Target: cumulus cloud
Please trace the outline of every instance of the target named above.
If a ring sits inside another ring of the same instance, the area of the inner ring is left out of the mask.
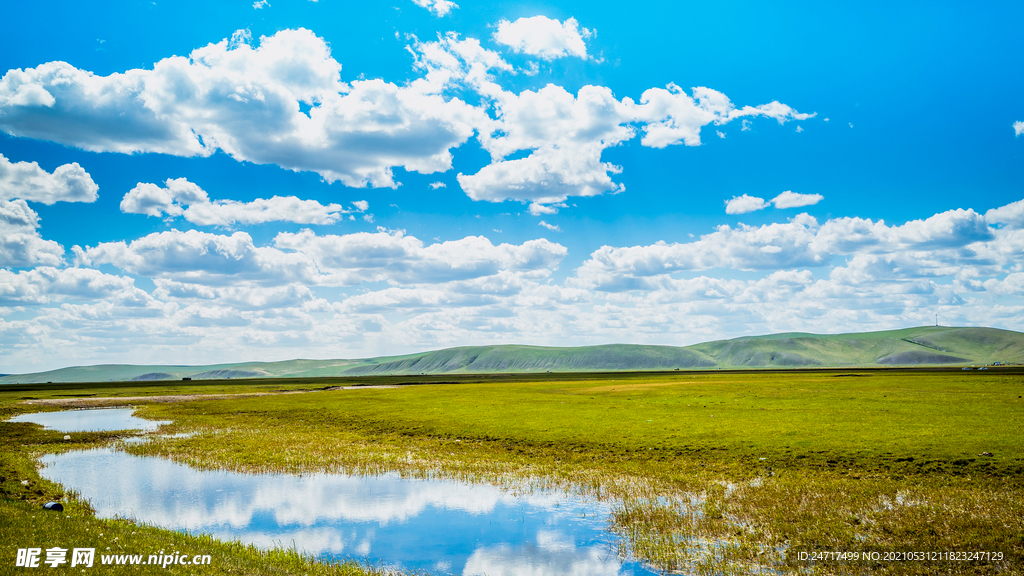
[[[216,308],[193,304],[187,312],[202,318],[216,318],[219,322],[230,318],[232,323],[239,320],[238,310],[262,310],[295,307],[311,301],[314,297],[313,292],[309,287],[301,284],[289,284],[281,286],[262,286],[251,283],[244,283],[228,286],[213,286],[179,282],[164,278],[158,278],[153,280],[156,288],[153,293],[155,297],[165,300],[188,301],[211,301],[216,303]],[[194,318],[189,322],[193,324],[198,320]]]
[[[50,62],[34,68],[9,70],[0,81],[0,129],[11,135],[49,140],[98,152],[155,152],[181,156],[209,156],[219,149],[239,161],[278,165],[291,170],[316,172],[329,182],[340,180],[350,186],[396,186],[391,169],[396,166],[424,174],[451,169],[451,148],[464,143],[473,133],[481,112],[456,98],[446,99],[422,83],[401,86],[381,80],[341,81],[341,64],[332,57],[326,42],[306,29],[285,30],[261,39],[258,47],[251,47],[243,30],[232,38],[194,50],[188,57],[170,57],[157,62],[151,70],[136,69],[103,77],[62,62]],[[301,104],[309,106],[308,114],[301,111]]]
[[[472,199],[499,202],[510,199],[530,201],[537,205],[545,203],[557,203],[566,200],[570,195],[583,197],[599,195],[608,192],[623,192],[626,186],[613,182],[609,174],[621,172],[621,167],[600,161],[602,149],[598,144],[567,149],[552,147],[546,147],[535,151],[525,158],[492,163],[473,175],[458,174],[457,178],[461,186]]]
[[[816,244],[820,249],[842,254],[851,254],[857,252],[881,252],[897,250],[923,250],[941,248],[958,248],[974,243],[992,240],[994,236],[984,217],[970,209],[958,209],[937,214],[923,220],[913,220],[899,226],[888,226],[881,220],[875,222],[870,219],[844,217],[830,220],[823,225],[817,235]]]
[[[692,87],[692,96],[686,94],[684,90],[675,84],[670,84],[665,88],[651,88],[643,93],[637,111],[637,118],[646,123],[643,127],[644,135],[641,141],[643,145],[659,148],[681,143],[691,147],[701,145],[700,137],[701,127],[711,124],[720,125],[736,119],[761,116],[774,119],[781,124],[791,120],[802,120],[810,118],[816,114],[799,113],[789,106],[775,101],[762,105],[737,108],[725,94],[709,88],[701,87]],[[743,130],[747,130],[749,126],[744,119]]]
[[[495,246],[487,238],[470,236],[462,239],[426,245],[420,240],[401,231],[389,231],[380,228],[377,233],[357,233],[345,235],[317,235],[308,229],[297,233],[281,233],[274,240],[275,247],[304,254],[313,260],[321,271],[331,274],[335,281],[345,284],[388,280],[409,283],[435,283],[469,279],[496,274],[503,270],[519,272],[535,277],[547,277],[567,254],[567,248],[544,239],[531,240],[520,245],[502,244]]]
[[[193,231],[171,231],[151,234],[131,242],[110,242],[91,247],[74,247],[77,264],[94,267],[110,264],[130,273],[187,284],[227,286],[246,282],[263,286],[278,286],[290,284],[343,286],[369,282],[437,283],[471,279],[510,271],[538,278],[549,276],[566,254],[567,248],[544,239],[530,240],[520,245],[502,244],[496,246],[484,237],[471,237],[428,245],[400,231],[319,236],[307,229],[297,233],[279,233],[272,246],[258,247],[247,233],[224,235]]]
[[[343,214],[354,212],[364,212],[369,208],[366,201],[352,202],[353,209],[347,211],[339,204],[323,205],[313,200],[302,200],[294,196],[284,197],[275,196],[269,199],[257,199],[251,202],[241,202],[230,200],[210,200],[206,191],[184,178],[166,180],[164,188],[152,183],[140,183],[125,195],[120,205],[122,212],[155,216],[182,216],[188,221],[198,225],[231,226],[235,224],[256,224],[275,221],[284,221],[305,224],[331,224],[337,222]]]
[[[726,214],[744,214],[763,209],[771,205],[783,209],[813,205],[821,201],[824,197],[819,194],[800,194],[789,191],[785,191],[769,201],[759,197],[750,196],[746,194],[726,201]]]
[[[340,181],[349,186],[397,187],[393,167],[426,174],[451,170],[453,150],[475,134],[493,161],[475,174],[458,175],[459,183],[471,198],[497,202],[511,199],[544,205],[560,202],[569,197],[623,192],[624,186],[611,178],[623,169],[601,159],[604,150],[633,138],[641,130],[643,146],[699,145],[702,126],[761,116],[783,121],[810,118],[779,102],[736,108],[724,94],[705,88],[694,88],[692,97],[673,84],[643,92],[639,105],[629,98],[617,99],[607,87],[585,85],[574,95],[557,85],[516,93],[503,89],[494,75],[516,71],[496,52],[483,48],[478,40],[449,33],[429,43],[414,38],[409,49],[422,76],[400,85],[379,79],[346,81],[326,42],[306,29],[281,31],[254,44],[248,31],[240,30],[229,39],[194,50],[186,57],[165,57],[148,70],[136,69],[103,77],[59,61],[7,72],[0,81],[0,130],[15,136],[49,140],[98,152],[155,152],[187,157],[210,156],[219,150],[240,161],[277,165],[290,170],[316,172],[329,182]],[[564,22],[538,17],[502,23],[496,35],[515,50],[546,58],[560,54],[586,57],[584,39],[589,33],[571,19]],[[481,101],[474,107],[454,95],[468,89]]]
[[[985,218],[988,222],[1005,226],[1009,228],[1017,229],[1024,228],[1024,199],[998,208],[988,210],[985,214]]]
[[[498,23],[497,30],[493,36],[497,43],[507,46],[517,53],[522,53],[548,60],[569,56],[587,59],[585,39],[592,37],[592,31],[581,27],[573,17],[562,23],[557,20],[538,15],[538,16],[520,18],[513,22],[503,19]]]
[[[643,278],[687,270],[704,270],[712,268],[727,268],[743,270],[770,270],[800,266],[820,266],[826,262],[828,255],[814,243],[818,226],[817,221],[809,215],[801,214],[787,223],[774,223],[756,227],[741,224],[736,228],[725,225],[693,242],[669,244],[662,241],[652,245],[617,248],[604,246],[594,252],[577,270],[576,284],[586,287],[599,287],[612,290],[635,289],[650,285]]]
[[[239,231],[229,236],[191,230],[184,232],[172,230],[148,235],[131,242],[115,242],[101,243],[93,247],[73,247],[77,264],[96,267],[105,264],[110,264],[130,273],[156,278],[165,278],[193,283],[212,284],[228,284],[240,281],[255,281],[267,284],[285,284],[293,282],[316,283],[320,275],[312,261],[301,253],[286,253],[271,247],[256,247],[248,234]]]
[[[816,204],[825,198],[819,194],[805,194],[795,193],[791,191],[784,191],[770,201],[777,208],[784,209],[789,208],[802,207]]]
[[[445,16],[450,13],[452,9],[458,8],[460,6],[449,0],[411,0],[417,5],[427,9],[436,16],[441,17]]]
[[[97,198],[98,187],[87,172],[77,163],[65,164],[56,168],[52,173],[46,172],[35,162],[11,162],[0,153],[0,200],[20,199],[51,205],[58,201],[69,202],[94,202]]]
[[[755,107],[735,108],[724,94],[705,88],[693,88],[695,97],[691,98],[673,84],[666,89],[651,89],[644,92],[639,105],[629,98],[617,99],[607,87],[585,86],[574,96],[562,87],[551,84],[537,91],[526,90],[514,95],[492,83],[482,82],[480,92],[491,97],[497,118],[478,133],[481,144],[492,155],[492,163],[473,175],[459,174],[457,180],[471,198],[496,202],[511,199],[542,204],[562,202],[569,196],[587,196],[623,192],[625,187],[611,178],[622,171],[622,167],[601,160],[603,150],[634,138],[638,126],[644,133],[641,144],[659,149],[674,144],[700,145],[700,128],[709,124],[723,124],[741,117],[766,116],[781,122],[812,117],[777,102]],[[526,157],[508,160],[507,156],[524,151],[531,152]]]
[[[546,204],[564,201],[569,196],[592,196],[608,192],[622,192],[625,186],[612,181],[610,174],[620,173],[622,168],[600,160],[603,150],[632,138],[635,130],[627,124],[633,116],[630,101],[620,102],[606,87],[584,86],[575,96],[559,86],[550,84],[537,91],[526,90],[517,95],[502,91],[495,92],[495,105],[499,112],[499,119],[479,136],[482,145],[492,155],[492,163],[473,175],[458,174],[458,182],[472,199],[497,202],[510,199]],[[526,158],[504,160],[507,156],[522,150],[533,150]]]
[[[1024,133],[1024,121],[1018,121],[1013,123],[1013,128],[1016,136],[1019,136]]]
[[[559,226],[550,224],[546,222],[542,219],[539,223],[539,225],[548,229],[552,231],[558,232],[562,232]]]
[[[56,266],[63,263],[64,249],[56,242],[44,239],[38,234],[39,216],[21,199],[5,201],[0,199],[0,267],[24,267],[38,265]]]
[[[958,276],[966,271],[998,273],[999,267],[1014,262],[1014,251],[1024,248],[1024,233],[1018,237],[1015,229],[1003,234],[989,226],[984,217],[971,209],[956,209],[895,226],[863,218],[836,218],[819,225],[815,218],[802,213],[786,223],[773,223],[756,227],[740,224],[737,228],[723,226],[693,242],[626,247],[605,246],[594,252],[577,270],[572,285],[611,291],[654,289],[665,284],[672,273],[720,268],[744,270],[778,270],[797,267],[819,267],[827,265],[842,257],[850,257],[854,265],[862,268],[869,263],[874,267],[874,276],[880,276],[883,268],[893,277]]]
[[[489,92],[501,90],[493,82],[492,72],[513,72],[513,67],[496,52],[482,47],[478,39],[471,38],[461,39],[457,33],[451,32],[440,36],[437,41],[421,42],[413,36],[414,42],[408,48],[414,57],[414,67],[426,73],[424,78],[413,81],[424,92],[437,93],[451,87],[458,87],[466,85]],[[490,119],[483,114],[476,119],[486,122]]]
[[[763,198],[750,196],[744,193],[742,196],[732,198],[726,202],[726,214],[743,214],[752,212],[766,208],[769,204]]]
[[[835,218],[822,223],[803,213],[786,222],[754,226],[721,226],[693,241],[625,247],[607,246],[593,252],[562,284],[551,275],[568,251],[546,240],[500,245],[480,236],[430,244],[396,231],[322,236],[309,231],[279,235],[271,246],[259,247],[244,233],[226,235],[176,232],[153,234],[129,243],[108,243],[74,251],[83,266],[111,265],[152,279],[156,288],[148,292],[134,286],[131,279],[88,268],[62,269],[43,265],[32,271],[0,271],[0,306],[20,306],[29,321],[0,318],[0,350],[31,348],[38,357],[46,350],[62,359],[168,362],[168,350],[206,362],[230,361],[218,351],[283,359],[302,354],[361,357],[475,343],[593,344],[602,342],[679,343],[764,332],[887,329],[930,321],[933,309],[949,324],[972,323],[1016,328],[1024,309],[1018,302],[1024,291],[1024,227],[1012,227],[1019,203],[990,210],[992,221],[971,209],[952,210],[897,224],[862,218]],[[319,286],[361,285],[366,289],[324,298]],[[96,351],[131,349],[131,358]]]
[[[530,214],[535,216],[544,215],[552,215],[558,213],[558,209],[567,207],[566,203],[560,203],[548,205],[541,204],[534,202],[529,205],[528,210]]]
[[[0,269],[0,305],[45,304],[55,300],[62,300],[66,297],[82,299],[93,299],[110,298],[120,293],[134,288],[134,280],[130,278],[106,274],[96,270],[76,268],[59,269],[48,266],[41,266],[30,270],[23,270],[16,273]]]

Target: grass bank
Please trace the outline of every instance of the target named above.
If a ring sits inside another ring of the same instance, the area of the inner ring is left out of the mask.
[[[615,500],[614,529],[632,553],[668,570],[744,574],[764,568],[790,573],[994,573],[1018,568],[1024,558],[1024,449],[1020,442],[1024,417],[1024,379],[1019,372],[993,370],[987,373],[928,371],[773,372],[575,375],[457,378],[455,384],[350,390],[321,390],[302,394],[147,404],[139,412],[149,418],[175,420],[174,429],[197,435],[131,447],[130,451],[163,455],[199,467],[254,471],[395,472],[486,480],[507,485],[557,486]],[[326,388],[339,382],[276,382],[238,385],[223,383],[185,389],[251,391],[262,388]],[[988,552],[988,556],[962,561],[884,560],[894,553]],[[34,389],[2,392],[6,407],[19,398],[96,393],[92,391]],[[873,555],[868,561],[801,560],[801,553],[850,552]],[[432,379],[347,379],[344,384],[408,384]],[[138,396],[140,389],[109,387],[101,395]],[[168,394],[167,387],[147,386],[147,394]]]
[[[179,574],[284,576],[289,575],[342,576],[374,576],[384,573],[355,563],[329,564],[287,549],[264,550],[235,542],[222,542],[205,535],[192,535],[118,519],[98,519],[89,505],[59,485],[40,477],[36,468],[37,458],[43,454],[98,447],[128,436],[124,433],[96,432],[68,434],[44,430],[35,424],[3,422],[26,407],[16,400],[24,393],[0,393],[0,574],[19,573],[32,569],[14,567],[18,548],[41,548],[39,567],[47,572],[62,573],[79,572],[80,567],[72,569],[70,565],[73,548],[94,548],[95,555],[90,572],[103,575]],[[46,549],[55,547],[67,550],[66,563],[54,570],[46,564]],[[209,555],[209,563],[199,567],[179,564],[162,565],[175,555],[185,556],[190,563],[195,556]],[[63,512],[52,512],[41,508],[48,501],[60,501],[65,508]],[[114,392],[137,395],[140,390],[112,388]],[[56,390],[42,396],[67,397],[64,391]],[[161,565],[149,565],[150,555],[158,556]],[[139,564],[126,564],[137,554]],[[108,557],[110,564],[103,565],[104,556]]]

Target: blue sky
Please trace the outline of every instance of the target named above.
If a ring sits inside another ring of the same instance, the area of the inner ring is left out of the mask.
[[[784,331],[833,332],[887,329],[939,322],[1021,329],[1024,310],[1024,88],[1019,4],[997,4],[980,11],[938,2],[845,6],[682,3],[623,8],[611,3],[452,3],[441,0],[401,0],[390,3],[278,2],[165,2],[24,4],[7,8],[8,27],[0,44],[0,373],[97,363],[203,363],[296,358],[362,357],[481,343],[578,345],[619,342],[683,345],[711,339]]]

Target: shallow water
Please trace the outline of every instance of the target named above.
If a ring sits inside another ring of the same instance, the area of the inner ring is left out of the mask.
[[[105,408],[101,409],[73,410],[68,411],[21,414],[10,419],[11,422],[30,422],[40,424],[47,429],[65,432],[79,432],[133,430],[151,431],[168,422],[147,420],[133,416],[134,409],[130,408]]]
[[[165,528],[207,533],[223,540],[237,540],[262,546],[282,545],[334,559],[355,558],[400,569],[470,575],[627,575],[655,574],[634,561],[619,561],[613,537],[608,531],[609,505],[554,492],[516,496],[493,486],[442,480],[406,479],[392,473],[380,476],[249,474],[221,471],[202,471],[158,457],[139,457],[109,448],[43,456],[41,475],[77,491],[94,506],[99,517],[128,517]]]

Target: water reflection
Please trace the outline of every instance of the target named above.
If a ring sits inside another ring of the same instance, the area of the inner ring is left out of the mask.
[[[18,415],[10,419],[11,422],[28,422],[40,424],[47,429],[65,432],[79,432],[133,430],[151,431],[168,422],[147,420],[133,416],[133,408],[105,408],[101,409],[78,410],[54,412],[44,412]]]
[[[125,516],[163,527],[208,533],[225,540],[237,539],[262,546],[283,545],[335,557],[358,557],[400,568],[470,575],[652,574],[635,562],[621,562],[616,555],[612,537],[607,531],[608,506],[551,492],[517,497],[491,486],[449,481],[404,479],[396,475],[365,477],[328,474],[301,476],[201,471],[160,458],[135,456],[107,448],[44,456],[43,475],[83,494],[102,517]]]

